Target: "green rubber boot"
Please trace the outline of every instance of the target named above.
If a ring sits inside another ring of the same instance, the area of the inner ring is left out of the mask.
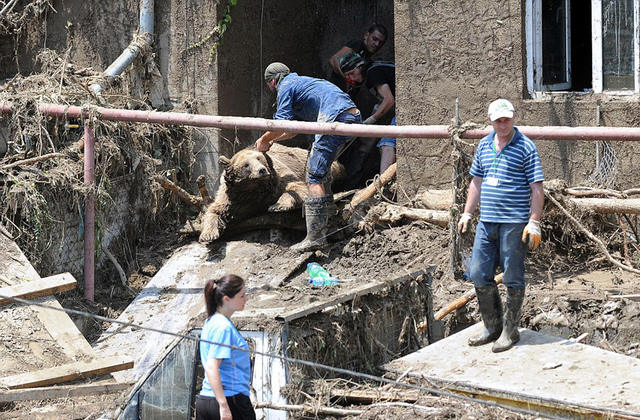
[[[303,241],[294,245],[289,249],[300,252],[312,251],[324,248],[328,243],[326,237],[326,229],[328,221],[328,198],[326,197],[308,197],[305,201],[304,208],[307,231],[307,235]]]
[[[520,334],[518,329],[521,316],[521,311],[524,298],[525,290],[521,289],[507,288],[507,296],[505,306],[504,324],[501,335],[491,348],[494,353],[502,352],[511,349],[520,339]]]
[[[484,329],[480,334],[470,338],[468,342],[469,346],[480,346],[496,340],[501,334],[503,329],[502,322],[503,313],[501,300],[497,284],[486,286],[476,288],[476,294],[484,325]]]

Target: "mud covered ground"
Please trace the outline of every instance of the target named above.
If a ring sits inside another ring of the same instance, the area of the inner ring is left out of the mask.
[[[632,298],[621,299],[614,296],[640,294],[640,283],[634,274],[610,267],[594,258],[587,260],[558,253],[554,241],[548,240],[527,260],[528,284],[522,326],[566,338],[581,337],[582,342],[633,357],[639,357],[638,324],[640,304]],[[432,267],[433,312],[459,297],[472,287],[468,281],[452,278],[450,264],[451,237],[449,229],[418,221],[406,222],[393,226],[355,224],[334,235],[332,246],[311,256],[339,280],[341,289],[358,284],[359,279],[390,280],[417,270]],[[116,272],[101,272],[95,303],[84,301],[80,290],[62,293],[58,298],[64,307],[115,318],[161,267],[174,250],[196,239],[195,235],[182,234],[175,229],[162,232],[139,247],[136,252],[138,270],[130,275],[128,281],[132,290],[123,287]],[[346,418],[375,420],[403,418],[422,419],[454,418],[525,419],[534,417],[451,397],[423,395],[414,403],[390,403],[381,399],[365,405],[341,405],[321,397],[310,397],[305,403],[363,412]],[[0,418],[16,417],[90,419],[110,412],[124,401],[124,395],[108,395],[99,397],[16,403],[4,408]],[[286,247],[302,238],[302,231],[264,231],[246,233],[226,240],[245,245],[254,254],[256,280],[264,272],[279,266],[290,266],[293,257]],[[318,298],[323,294],[337,293],[335,288],[315,289],[309,287],[302,267],[286,278],[278,287],[293,307]],[[476,303],[472,302],[444,318],[436,330],[445,337],[480,320]],[[107,328],[107,323],[71,316],[91,343]],[[12,312],[4,312],[3,326],[14,325],[22,315],[12,320]],[[329,415],[292,413],[294,418],[333,418]],[[52,365],[66,363],[65,355],[50,353]],[[3,344],[13,339],[18,330],[3,333]],[[379,384],[358,383],[357,388],[376,389]],[[212,253],[224,246],[224,242],[210,245]],[[37,327],[26,335],[37,337]],[[22,323],[22,331],[31,324]]]

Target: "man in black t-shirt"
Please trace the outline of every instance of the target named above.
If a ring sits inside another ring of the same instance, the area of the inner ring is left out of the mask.
[[[358,84],[364,81],[367,87],[372,90],[379,103],[374,107],[371,115],[364,120],[364,124],[374,124],[383,117],[392,118],[390,124],[395,126],[395,64],[386,62],[378,62],[366,63],[355,53],[349,53],[341,58],[341,70],[346,76]],[[353,151],[353,157],[347,165],[347,171],[358,172],[368,159],[376,144],[376,139],[360,138],[360,145],[357,150]],[[396,161],[396,138],[383,138],[377,141],[377,146],[380,152],[380,162],[379,175],[385,172],[388,167]]]
[[[371,61],[371,57],[381,49],[385,43],[388,37],[388,32],[385,26],[378,24],[373,24],[365,34],[363,40],[355,39],[348,42],[329,59],[329,63],[333,71],[330,80],[344,91],[349,93],[350,87],[354,86],[343,73],[340,68],[340,58],[349,53],[355,52],[367,62]]]

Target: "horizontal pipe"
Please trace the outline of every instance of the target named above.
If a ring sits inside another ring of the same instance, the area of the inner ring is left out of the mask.
[[[81,107],[49,104],[39,104],[41,114],[53,116],[64,116],[74,118],[87,118],[92,114],[100,119],[110,121],[119,121],[232,129],[264,131],[281,131],[304,134],[328,134],[363,137],[387,137],[433,139],[450,138],[449,126],[441,125],[416,125],[394,126],[334,123],[324,123],[265,119],[261,118],[222,116],[166,112],[115,109],[98,107],[83,111]],[[534,140],[573,140],[604,141],[640,141],[640,128],[630,127],[589,127],[517,126],[521,132]],[[490,133],[492,128],[488,127],[484,129],[474,129],[463,132],[460,138],[471,139],[479,139]],[[2,113],[12,113],[12,108],[8,105],[2,104]]]

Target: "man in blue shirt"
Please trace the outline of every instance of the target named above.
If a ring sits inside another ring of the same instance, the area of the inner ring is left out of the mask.
[[[512,104],[503,98],[490,103],[488,111],[489,119],[494,131],[480,141],[470,171],[472,176],[464,211],[458,223],[459,232],[466,233],[474,210],[480,202],[480,218],[474,242],[469,277],[473,281],[485,329],[479,335],[469,339],[469,345],[478,346],[496,340],[492,348],[493,353],[510,349],[520,338],[518,329],[525,288],[525,268],[524,261],[527,248],[534,251],[541,242],[540,222],[544,204],[543,175],[538,151],[534,143],[514,127],[515,110]],[[507,289],[503,320],[503,308],[494,275],[498,265],[504,270],[503,282]]]
[[[333,84],[325,80],[303,76],[291,72],[287,66],[281,63],[276,62],[270,64],[265,71],[265,81],[270,90],[277,93],[277,110],[273,118],[277,120],[299,120],[313,122],[339,122],[349,124],[362,123],[360,113],[349,96]],[[334,200],[330,187],[331,166],[345,143],[354,137],[316,134],[308,157],[306,179],[309,195],[304,204],[307,234],[303,241],[290,248],[302,252],[319,249],[327,245],[326,228],[328,220],[328,204]],[[294,137],[296,133],[290,133],[279,131],[267,131],[254,143],[258,151],[267,152],[273,142],[285,140]]]

